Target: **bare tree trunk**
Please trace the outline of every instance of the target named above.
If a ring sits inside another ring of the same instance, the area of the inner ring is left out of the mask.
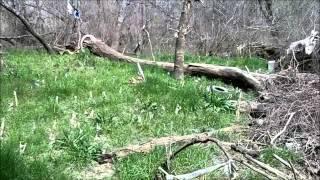
[[[140,27],[141,29],[139,34],[138,35],[138,41],[136,46],[133,52],[135,52],[133,53],[137,55],[141,53],[142,53],[143,46],[144,42],[143,33],[144,33],[144,29],[145,29],[147,25],[145,19],[145,0],[140,0],[140,12],[141,16],[140,23]]]
[[[260,10],[261,10],[263,14],[266,19],[267,24],[271,27],[270,35],[271,33],[271,35],[277,43],[279,33],[277,28],[275,26],[274,19],[274,15],[272,9],[272,0],[258,0],[260,6]]]
[[[26,19],[13,9],[5,4],[3,3],[5,2],[0,1],[0,6],[4,7],[4,8],[18,18],[25,26],[28,31],[40,42],[47,51],[48,53],[52,54],[54,51],[52,49],[38,33],[36,32],[35,31],[30,25]]]
[[[178,80],[183,80],[184,78],[184,57],[185,41],[185,37],[187,33],[187,29],[189,16],[191,8],[191,0],[184,0],[183,4],[183,8],[181,12],[178,28],[178,36],[176,40],[175,51],[174,71],[174,77]]]
[[[114,32],[112,36],[112,42],[111,47],[116,50],[118,50],[120,38],[120,33],[122,25],[125,19],[126,13],[125,8],[131,3],[127,0],[122,0],[119,11],[116,26]]]

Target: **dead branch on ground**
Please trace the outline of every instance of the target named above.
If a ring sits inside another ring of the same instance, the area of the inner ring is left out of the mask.
[[[287,129],[287,128],[291,121],[295,113],[294,111],[294,113],[290,113],[290,114],[289,118],[287,122],[281,131],[272,138],[270,142],[271,145],[274,145],[274,143],[278,137],[282,135]]]
[[[212,136],[212,134],[216,133],[217,132],[233,132],[243,128],[242,126],[230,126],[232,127],[223,128],[214,132],[208,132],[196,134],[187,135],[179,136],[168,136],[166,137],[156,138],[144,143],[136,145],[129,145],[125,147],[118,149],[117,149],[111,153],[107,153],[109,154],[113,154],[117,157],[124,157],[129,155],[133,153],[147,153],[151,151],[157,146],[163,146],[171,144],[186,143],[191,141],[196,140],[206,139]],[[232,145],[230,144],[232,143],[223,142],[219,142],[222,144],[226,146]],[[102,155],[102,162],[103,160],[103,156],[105,155]]]

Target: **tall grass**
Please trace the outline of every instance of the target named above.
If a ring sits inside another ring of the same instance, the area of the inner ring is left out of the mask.
[[[19,148],[18,144],[12,141],[7,141],[5,142],[0,142],[0,179],[4,179],[8,180],[12,179],[23,180],[32,180],[37,179],[41,180],[50,179],[68,179],[66,175],[59,169],[50,168],[44,160],[40,157],[34,156],[31,160],[19,153]]]

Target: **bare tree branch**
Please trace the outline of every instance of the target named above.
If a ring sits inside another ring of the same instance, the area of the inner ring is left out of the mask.
[[[52,54],[54,51],[52,49],[38,33],[33,29],[25,18],[18,13],[12,8],[7,5],[2,1],[0,1],[0,6],[1,6],[18,18],[25,26],[28,31],[40,42],[47,51],[48,53]]]

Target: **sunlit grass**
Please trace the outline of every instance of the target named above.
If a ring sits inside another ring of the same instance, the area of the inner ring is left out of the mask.
[[[235,114],[234,109],[230,108],[225,101],[238,99],[240,90],[224,84],[220,81],[210,80],[203,77],[187,77],[183,83],[176,81],[165,71],[150,67],[143,67],[146,78],[146,82],[134,85],[129,83],[129,80],[137,75],[137,69],[135,65],[108,61],[86,53],[81,53],[77,55],[48,55],[42,52],[32,51],[9,51],[4,57],[7,67],[1,74],[0,78],[1,108],[0,113],[1,121],[5,121],[5,133],[2,142],[16,141],[12,149],[17,149],[20,142],[26,145],[26,149],[22,156],[21,166],[32,163],[41,156],[40,168],[45,173],[63,169],[62,174],[70,174],[66,169],[75,169],[79,170],[95,159],[102,150],[110,151],[116,148],[145,141],[151,138],[172,135],[181,135],[206,131],[228,126],[234,122]],[[164,158],[163,149],[159,148],[147,155],[134,155],[117,163],[119,170],[118,175],[123,179],[145,178],[150,177],[158,165],[158,158]],[[174,165],[181,172],[199,167],[205,157],[210,157],[214,150],[199,148],[191,160],[196,162],[197,166],[189,166],[186,160],[191,155],[187,152],[179,157]],[[212,95],[206,91],[208,85],[218,85],[230,89],[227,95],[222,94]],[[242,67],[246,65],[253,69],[263,66],[260,62],[255,65],[247,60],[241,60],[241,63],[229,64]],[[200,58],[201,62],[220,62],[206,57]],[[197,62],[196,57],[186,56],[186,62]],[[13,94],[16,90],[19,105],[16,108]],[[246,92],[244,96],[252,96]]]

